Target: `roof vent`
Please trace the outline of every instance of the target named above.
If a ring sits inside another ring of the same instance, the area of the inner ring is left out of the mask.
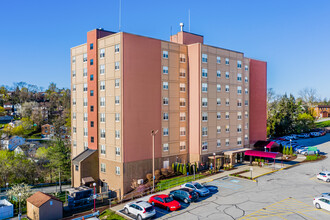
[[[183,30],[184,24],[182,23],[180,23],[181,33]]]

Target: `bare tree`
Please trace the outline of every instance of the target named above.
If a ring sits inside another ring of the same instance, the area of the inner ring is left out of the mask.
[[[307,87],[299,91],[299,96],[302,100],[304,102],[309,106],[311,106],[318,100],[317,93],[316,89],[312,88],[309,88]]]

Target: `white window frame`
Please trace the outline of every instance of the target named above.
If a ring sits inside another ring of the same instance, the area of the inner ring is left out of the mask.
[[[206,83],[202,83],[202,92],[207,93],[208,91],[208,84]]]
[[[166,152],[169,150],[169,144],[168,143],[164,143],[163,146],[163,151]]]
[[[219,56],[217,56],[217,62],[216,60],[217,64],[221,64],[221,57]]]
[[[207,63],[208,61],[208,55],[206,54],[202,54],[202,63]]]
[[[167,127],[166,127],[164,128],[163,129],[163,136],[168,136],[169,135],[169,131]]]
[[[207,78],[208,76],[207,77],[208,73],[208,70],[205,68],[203,68],[202,71],[202,78]]]
[[[208,99],[206,98],[202,98],[202,107],[208,107]]]
[[[168,59],[168,51],[163,50],[163,57],[164,59]]]
[[[167,66],[163,66],[163,74],[166,74],[167,76],[168,72],[168,67]]]

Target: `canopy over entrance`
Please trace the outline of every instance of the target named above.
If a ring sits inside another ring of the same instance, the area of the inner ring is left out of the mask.
[[[275,158],[283,156],[281,155],[283,154],[276,152],[277,153],[273,152],[267,152],[252,150],[247,150],[246,152],[245,150],[245,155],[249,156],[253,156],[267,158],[271,158],[275,159]]]

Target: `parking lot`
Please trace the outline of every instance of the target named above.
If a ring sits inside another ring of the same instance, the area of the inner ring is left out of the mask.
[[[325,160],[308,163],[303,163],[297,166],[284,170],[260,177],[257,182],[231,177],[225,177],[211,181],[206,185],[217,187],[218,191],[213,191],[211,195],[200,198],[197,202],[187,205],[182,203],[182,209],[174,212],[170,212],[156,207],[157,214],[155,219],[183,219],[187,220],[200,219],[295,219],[330,219],[330,212],[323,210],[316,209],[313,205],[313,198],[325,192],[330,192],[330,184],[320,181],[316,179],[316,174],[323,170],[330,169],[330,159],[326,158]],[[321,137],[297,140],[302,144],[310,146],[316,146],[327,155],[330,153],[330,134]]]

